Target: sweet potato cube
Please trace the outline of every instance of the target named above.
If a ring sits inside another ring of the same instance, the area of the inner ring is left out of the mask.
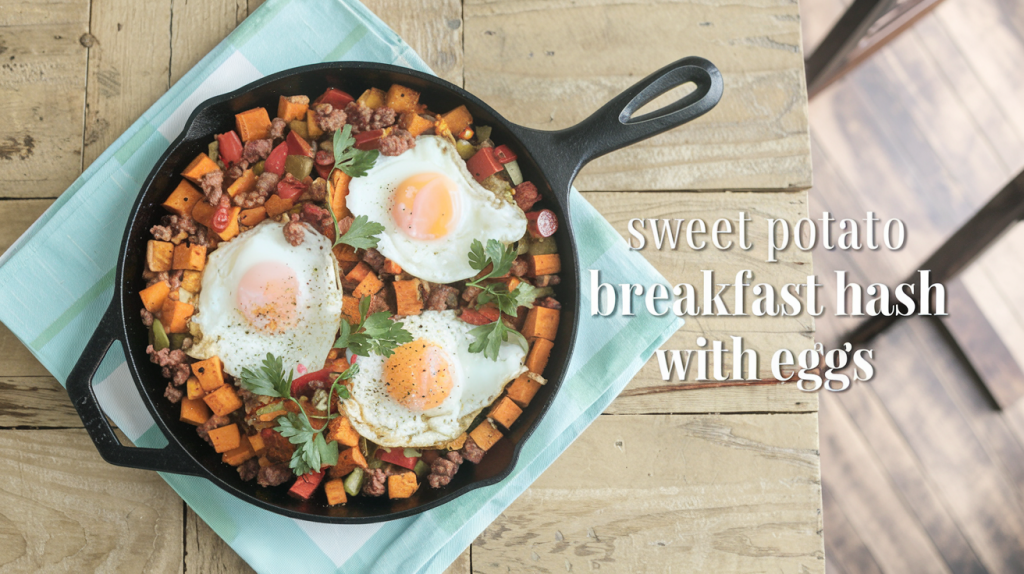
[[[341,262],[351,262],[354,268],[356,263],[360,262],[360,258],[356,250],[352,246],[345,244],[340,244],[334,247],[333,252],[336,258]]]
[[[192,184],[185,180],[181,180],[176,188],[162,205],[169,211],[180,216],[190,216],[195,205],[204,198],[203,194],[195,188]]]
[[[196,362],[192,364],[192,370],[199,382],[204,392],[212,392],[222,387],[225,383],[223,375],[223,365],[218,355],[211,358]]]
[[[363,93],[356,101],[369,108],[374,109],[378,108],[384,105],[386,94],[381,90],[377,88],[370,88]]]
[[[246,227],[253,227],[268,217],[264,206],[259,206],[254,208],[243,210],[239,213],[239,224]]]
[[[385,106],[395,110],[396,114],[401,114],[407,112],[416,111],[420,93],[416,91],[398,84],[392,84],[385,97]]]
[[[534,337],[546,339],[550,341],[554,340],[558,329],[560,314],[559,310],[539,306],[535,306],[527,312],[526,321],[522,330],[523,336],[529,339]]]
[[[386,258],[383,268],[384,273],[396,275],[402,273],[402,269],[400,265],[392,260]]]
[[[288,211],[294,207],[294,201],[290,199],[282,199],[278,194],[273,194],[267,198],[263,206],[266,211],[266,215],[272,219],[287,211]]]
[[[222,241],[228,241],[239,233],[239,215],[242,207],[235,206],[230,209],[228,226],[222,231],[216,233]]]
[[[347,417],[340,416],[331,420],[328,425],[328,429],[325,438],[326,442],[336,441],[341,445],[352,447],[358,446],[360,436]]]
[[[288,122],[298,119],[304,119],[309,106],[309,98],[303,95],[291,96],[288,97],[280,95],[277,116]]]
[[[200,399],[205,395],[205,391],[202,387],[197,377],[193,375],[188,378],[186,382],[187,398],[195,400]]]
[[[160,312],[165,301],[170,291],[170,287],[167,281],[160,281],[140,291],[140,297],[145,307],[149,312],[154,313]]]
[[[331,478],[340,478],[346,476],[358,467],[366,469],[368,466],[367,461],[358,447],[352,447],[340,451],[337,464],[328,471]]]
[[[508,386],[506,393],[508,398],[514,401],[520,408],[526,408],[534,397],[542,384],[530,377],[527,373],[523,373],[514,380],[512,384]]]
[[[271,463],[269,459],[265,456],[260,456],[258,459],[259,466],[262,468],[265,467],[270,466],[274,463]]]
[[[240,193],[248,193],[254,189],[257,181],[257,177],[252,169],[246,169],[239,178],[234,181],[228,188],[227,191],[230,196],[234,197]]]
[[[181,288],[194,294],[199,292],[201,289],[201,284],[202,272],[193,270],[184,270],[181,282]]]
[[[171,271],[174,247],[173,243],[154,240],[147,241],[147,250],[146,259],[148,271],[157,272]]]
[[[252,449],[257,456],[261,456],[265,453],[266,449],[266,445],[261,435],[258,434],[248,436],[248,440]]]
[[[241,442],[241,436],[237,424],[231,424],[219,428],[210,430],[208,434],[214,448],[217,453],[224,453],[239,447]]]
[[[198,185],[201,178],[208,173],[220,170],[219,165],[215,162],[205,153],[200,153],[185,169],[182,174],[185,178]]]
[[[370,296],[380,291],[383,287],[383,282],[378,278],[376,274],[371,271],[364,278],[353,292],[353,296],[359,299]]]
[[[351,365],[345,357],[341,357],[339,358],[329,359],[325,361],[325,369],[330,369],[330,373],[344,373]]]
[[[401,114],[399,120],[399,127],[406,130],[415,137],[434,127],[434,120],[430,118],[422,116],[414,111],[409,111]]]
[[[506,396],[500,399],[491,410],[488,416],[503,427],[509,429],[514,421],[522,414],[522,410],[513,400]]]
[[[181,408],[180,421],[197,426],[204,424],[209,418],[211,414],[210,410],[206,404],[200,399],[184,398],[181,401]]]
[[[408,498],[413,495],[419,486],[416,476],[414,472],[404,472],[406,473],[388,476],[388,494],[390,499],[401,499]]]
[[[449,450],[458,450],[462,449],[465,444],[468,434],[464,432],[455,439],[446,444],[445,447]]]
[[[361,261],[346,275],[345,279],[350,282],[359,283],[365,279],[367,275],[371,273],[371,269],[367,263]]]
[[[360,322],[359,307],[359,300],[352,296],[344,295],[343,300],[342,317],[350,323],[350,324],[355,325]]]
[[[194,306],[190,304],[168,298],[164,302],[162,307],[160,316],[165,332],[170,333],[188,333],[187,325],[188,319],[194,314]]]
[[[396,296],[397,308],[397,315],[419,315],[422,311],[424,303],[421,296],[419,279],[413,279],[411,280],[395,281],[393,284]]]
[[[548,362],[551,351],[554,345],[552,341],[546,339],[538,338],[533,341],[525,363],[525,365],[532,373],[542,374]]]
[[[237,129],[243,143],[254,140],[269,138],[272,124],[267,111],[265,108],[260,107],[251,109],[235,115]]]
[[[193,208],[192,216],[195,221],[207,227],[211,227],[212,225],[213,217],[217,208],[205,201],[200,201]]]
[[[232,466],[238,466],[250,459],[257,456],[247,439],[243,437],[238,447],[223,453],[222,460],[223,462]]]
[[[468,434],[478,446],[485,450],[489,450],[502,437],[502,433],[495,428],[488,420],[484,420],[474,429]]]
[[[559,273],[561,271],[560,258],[557,253],[536,255],[528,255],[524,257],[528,265],[528,276],[535,277]]]
[[[195,245],[182,243],[174,247],[172,269],[179,270],[187,270],[200,271],[205,267],[206,253],[206,247],[202,245]]]
[[[473,118],[464,104],[441,116],[448,129],[450,130],[451,134],[456,135],[460,133],[472,124]]]
[[[306,111],[307,135],[313,139],[320,137],[323,133],[316,122],[315,115],[312,109]]]
[[[233,386],[229,385],[223,385],[218,389],[206,395],[203,399],[215,414],[219,416],[225,416],[241,408],[243,404]]]
[[[328,505],[333,506],[347,503],[347,496],[344,487],[344,481],[340,478],[335,478],[324,483],[324,489]]]

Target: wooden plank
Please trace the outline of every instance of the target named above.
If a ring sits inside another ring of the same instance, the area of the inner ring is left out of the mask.
[[[847,520],[841,509],[831,493],[827,484],[823,482],[822,489],[823,517],[825,532],[826,574],[844,574],[848,571],[843,565],[849,566],[849,571],[861,574],[883,574],[871,552],[864,544],[857,532]]]
[[[67,393],[53,377],[20,377],[0,376],[0,428],[22,427],[41,428],[55,428],[82,427],[82,423]]]
[[[599,159],[581,173],[576,183],[581,190],[658,190],[681,189],[719,190],[805,189],[812,184],[798,6],[785,0],[740,0],[726,4],[691,0],[647,5],[606,0],[508,3],[490,0],[465,1],[466,87],[514,122],[540,129],[562,129],[578,122],[633,83],[670,62],[691,54],[706,57],[720,68],[726,83],[724,97],[716,109],[689,125]],[[656,45],[636,39],[657,38]]]
[[[246,0],[208,0],[199,2],[186,0],[171,0],[171,32],[170,69],[169,86],[174,84],[245,19],[249,12]]]
[[[0,550],[0,566],[6,571],[29,572],[144,572],[181,573],[183,559],[181,539],[183,514],[181,500],[156,473],[113,466],[103,461],[84,430],[0,430],[0,502],[4,508]]]
[[[89,0],[70,0],[65,3],[40,4],[25,2],[4,3],[0,16],[0,122],[4,127],[0,132],[0,180],[5,183],[0,190],[0,197],[57,197],[81,171],[84,92],[87,50],[78,40],[89,30]]]
[[[504,572],[517,563],[532,572],[553,572],[603,570],[637,572],[824,572],[824,553],[821,540],[820,492],[815,413],[778,415],[672,416],[600,416],[535,483],[481,534],[473,546],[473,570],[480,573]]]
[[[255,571],[197,515],[192,509],[185,505],[186,516],[185,521],[184,548],[185,557],[184,564],[184,572],[197,572],[205,574],[247,574]]]
[[[129,0],[112,0],[93,3],[91,14],[91,32],[93,45],[89,50],[88,78],[86,104],[84,167],[88,166],[168,89],[171,57],[171,0],[164,0],[143,4]]]
[[[464,66],[463,49],[462,2],[457,0],[368,0],[364,4],[379,17],[419,54],[438,76],[457,85],[463,86],[463,70]]]
[[[751,283],[769,282],[778,288],[785,283],[804,283],[813,270],[810,254],[792,247],[781,253],[778,263],[766,263],[767,218],[783,218],[794,222],[807,214],[806,194],[802,193],[748,193],[708,194],[587,192],[585,196],[626,240],[628,221],[641,213],[647,218],[668,218],[703,219],[709,227],[718,218],[728,218],[736,230],[740,211],[748,213],[753,220],[748,225],[748,236],[754,247],[749,252],[736,248],[720,252],[709,243],[702,251],[693,251],[682,241],[676,252],[668,248],[658,251],[651,241],[650,225],[645,233],[649,244],[640,252],[667,280],[670,287],[682,282],[702,286],[701,269],[714,270],[717,282],[733,282],[738,271],[748,269],[754,274]],[[662,381],[657,359],[652,357],[609,409],[609,413],[794,412],[815,411],[817,399],[815,394],[799,391],[795,385],[783,385],[692,390],[680,390],[678,381]],[[744,336],[744,347],[756,350],[759,356],[759,377],[769,377],[771,356],[780,347],[798,352],[813,345],[814,319],[806,315],[791,317],[754,317],[749,315],[753,297],[746,297],[746,317],[687,317],[684,328],[663,345],[663,349],[696,349],[697,336],[726,341],[728,349],[732,347],[730,336]],[[732,311],[733,295],[729,292],[722,296]],[[686,381],[692,382],[697,374],[691,370]]]

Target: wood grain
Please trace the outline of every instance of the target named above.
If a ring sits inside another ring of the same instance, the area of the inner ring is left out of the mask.
[[[2,430],[0,435],[0,500],[3,510],[0,520],[0,569],[6,572],[126,572],[179,573],[182,569],[182,551],[181,538],[183,514],[180,499],[156,473],[113,466],[102,460],[84,430]]]
[[[253,569],[235,553],[233,549],[210,528],[192,509],[185,505],[184,571],[206,574],[243,574],[254,573]]]
[[[797,3],[786,0],[743,0],[722,4],[693,0],[662,2],[643,8],[614,0],[501,2],[485,0],[465,1],[466,88],[514,122],[540,129],[561,129],[577,123],[627,87],[670,62],[689,55],[703,56],[718,65],[726,81],[723,99],[712,112],[686,126],[599,159],[581,173],[575,184],[582,190],[728,190],[805,189],[811,185],[806,99]]]
[[[199,2],[192,0],[170,0],[171,21],[170,26],[170,66],[169,85],[173,85],[203,57],[207,54],[239,24],[245,19],[249,12],[246,0],[207,0]]]
[[[474,573],[517,571],[515,564],[530,572],[600,571],[627,572],[824,572],[824,556],[819,535],[821,524],[815,413],[786,415],[676,416],[602,416],[525,492],[473,544]]]
[[[751,283],[769,283],[779,288],[786,283],[805,283],[807,276],[814,273],[810,253],[793,248],[780,253],[778,263],[767,263],[767,218],[797,220],[807,215],[806,195],[802,193],[730,193],[726,194],[589,192],[584,195],[625,239],[629,238],[627,223],[633,217],[672,219],[703,219],[709,226],[719,218],[729,219],[736,230],[740,212],[745,212],[754,220],[748,224],[748,237],[753,246],[748,252],[735,245],[729,250],[719,250],[709,243],[703,250],[693,251],[683,240],[675,251],[665,245],[662,250],[656,250],[650,230],[644,232],[649,244],[640,252],[668,281],[669,287],[684,282],[702,288],[702,270],[713,270],[718,283],[732,283],[740,270],[752,270]],[[790,412],[815,411],[817,400],[815,393],[805,393],[790,385],[675,391],[679,381],[663,381],[656,358],[651,358],[609,409],[610,413]],[[759,354],[759,377],[769,377],[771,356],[777,349],[788,348],[797,353],[813,345],[814,319],[806,314],[793,317],[755,317],[750,314],[753,297],[748,293],[745,302],[746,317],[686,317],[686,326],[663,345],[662,349],[696,349],[697,336],[725,341],[727,349],[732,347],[730,336],[743,336],[744,348],[753,349]],[[733,312],[734,294],[730,290],[722,296]],[[696,378],[695,370],[686,379],[691,382]]]
[[[463,86],[463,45],[462,4],[460,0],[367,0],[364,4],[409,44],[438,76],[457,85]]]

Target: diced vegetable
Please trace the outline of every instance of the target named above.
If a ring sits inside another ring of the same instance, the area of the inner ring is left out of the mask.
[[[232,466],[238,466],[250,459],[257,456],[246,437],[242,436],[238,447],[223,453],[222,460],[223,462]]]
[[[228,194],[232,197],[236,196],[240,193],[247,193],[253,190],[255,187],[258,177],[252,169],[246,169],[239,178],[234,181],[227,189]]]
[[[474,429],[468,434],[478,446],[484,450],[489,450],[496,442],[502,438],[502,433],[495,428],[488,420],[484,420]]]
[[[344,487],[349,496],[355,496],[359,494],[362,488],[365,474],[363,469],[356,467],[344,480]]]
[[[359,283],[371,272],[370,266],[361,260],[346,276],[345,279],[350,282]]]
[[[352,296],[348,295],[343,295],[343,300],[342,317],[352,325],[356,325],[360,322],[359,307],[359,300]]]
[[[303,156],[311,158],[315,156],[310,145],[306,140],[293,131],[290,131],[286,139],[286,143],[288,144],[288,154],[290,155]]]
[[[208,436],[213,444],[214,450],[218,453],[224,453],[240,446],[241,437],[238,425],[233,423],[222,427],[210,430]]]
[[[179,270],[189,270],[200,271],[205,267],[206,253],[206,247],[202,245],[198,245],[188,244],[183,242],[174,247],[173,256],[172,269]]]
[[[433,128],[434,126],[434,119],[419,114],[414,111],[409,111],[401,114],[398,124],[401,128],[409,132],[412,136],[416,137]]]
[[[220,158],[225,165],[230,165],[239,161],[242,157],[243,145],[237,133],[233,130],[216,136]]]
[[[327,499],[327,503],[329,506],[333,506],[347,503],[346,492],[343,479],[334,479],[324,483],[324,489]]]
[[[220,159],[219,148],[219,142],[215,140],[215,141],[208,143],[208,149],[207,154],[211,160],[218,164],[218,166],[223,165]]]
[[[463,160],[467,160],[471,158],[477,152],[476,147],[472,145],[469,141],[463,140],[456,140],[456,149],[460,156]]]
[[[528,355],[525,364],[528,370],[535,373],[542,374],[548,362],[551,351],[553,347],[553,342],[546,339],[538,338],[533,341]]]
[[[390,499],[400,499],[409,498],[419,487],[415,473],[411,472],[407,472],[399,475],[392,475],[388,477],[388,494]]]
[[[205,196],[186,180],[181,180],[176,188],[166,200],[162,204],[164,208],[173,213],[180,216],[191,216],[193,207]]]
[[[304,119],[308,108],[308,97],[304,96],[293,96],[287,97],[282,94],[279,98],[277,116],[288,122],[301,118]]]
[[[263,173],[265,165],[265,160],[261,160],[255,164],[252,168],[254,174],[257,178]]]
[[[304,397],[311,398],[314,391],[310,387],[310,383],[315,381],[326,382],[331,381],[330,372],[327,368],[322,370],[313,371],[292,380],[290,390],[291,395],[295,397]]]
[[[418,315],[422,312],[423,302],[420,291],[421,280],[417,279],[394,281],[393,286],[396,297],[396,315]]]
[[[480,307],[480,309],[464,308],[459,318],[468,323],[474,325],[484,325],[495,322],[500,316],[498,309],[491,304]]]
[[[315,112],[312,110],[308,110],[306,114],[307,132],[308,137],[313,139],[318,138],[323,135],[323,131],[321,130],[316,122]]]
[[[298,477],[289,490],[287,495],[302,500],[308,500],[319,486],[325,475],[325,471],[315,471]]]
[[[154,350],[159,351],[170,347],[170,342],[161,322],[159,319],[154,319],[152,326],[153,338],[153,344]]]
[[[204,424],[209,418],[211,414],[209,408],[201,399],[183,398],[181,401],[181,411],[179,421],[198,426]]]
[[[273,194],[265,201],[264,206],[268,217],[275,218],[280,214],[288,211],[294,207],[294,202],[290,199],[282,199],[279,195]]]
[[[360,150],[372,150],[379,149],[381,140],[385,134],[385,129],[379,129],[359,133],[354,136],[355,142],[354,147]]]
[[[373,295],[381,290],[384,286],[382,281],[378,278],[376,274],[371,271],[366,275],[353,292],[353,296],[359,299]]]
[[[411,470],[415,468],[415,464],[419,460],[419,456],[411,457],[405,456],[404,449],[400,448],[391,448],[379,447],[375,454],[376,458],[382,461],[398,465]]]
[[[202,274],[200,271],[192,270],[184,270],[181,282],[181,288],[194,294],[199,292],[201,288],[201,280]]]
[[[170,289],[168,282],[164,281],[160,281],[140,291],[140,297],[145,308],[152,313],[156,313],[160,311],[169,293]]]
[[[457,134],[463,131],[473,123],[473,118],[465,105],[462,105],[440,116],[452,134]]]
[[[344,445],[350,447],[358,447],[360,436],[347,417],[340,416],[331,420],[328,425],[328,429],[324,439],[327,441],[337,441],[340,445]]]
[[[476,140],[477,144],[481,145],[490,138],[492,131],[492,126],[477,126],[476,133]]]
[[[558,228],[558,220],[557,216],[553,211],[546,209],[534,211],[526,213],[528,224],[527,228],[532,237],[539,238],[545,238],[553,236]]]
[[[315,103],[329,103],[336,109],[344,109],[348,103],[352,102],[354,99],[351,95],[341,90],[332,87],[327,89],[322,95],[315,100]]]
[[[225,416],[241,408],[243,404],[233,386],[229,385],[225,385],[203,397],[203,399],[213,412],[219,416]]]
[[[382,90],[375,88],[370,88],[363,93],[358,99],[358,102],[371,109],[375,109],[384,105],[385,98],[385,94]]]
[[[304,139],[309,140],[310,136],[308,130],[308,125],[304,118],[305,118],[305,112],[302,117],[303,119],[291,120],[288,125],[290,131],[296,133]]]
[[[553,341],[556,335],[559,323],[560,314],[560,310],[538,306],[534,306],[528,311],[525,323],[521,332],[525,338],[530,338],[537,337]]]
[[[383,268],[383,272],[388,274],[392,274],[396,275],[402,273],[402,269],[400,265],[394,261],[386,258]]]
[[[161,310],[161,317],[166,333],[188,333],[187,322],[194,312],[194,307],[190,304],[168,298],[165,300]]]
[[[186,382],[187,398],[195,400],[200,399],[205,395],[205,391],[203,390],[199,381],[195,376],[190,376]],[[204,407],[205,403],[203,403]]]
[[[398,115],[407,112],[416,111],[418,102],[420,96],[419,92],[397,84],[393,84],[389,89],[385,97],[384,105],[394,110]]]
[[[559,273],[561,271],[560,258],[556,252],[551,254],[539,255],[530,254],[525,257],[528,267],[528,271],[527,276],[534,277]]]
[[[223,366],[219,357],[213,356],[214,357],[193,363],[191,367],[202,388],[206,392],[212,392],[222,387],[225,383],[223,373]]]
[[[186,333],[174,333],[167,336],[169,337],[170,347],[173,350],[180,350],[182,346],[184,341],[189,335]]]
[[[200,179],[208,173],[220,170],[220,168],[206,153],[200,153],[185,169],[181,175],[198,185]]]
[[[413,470],[418,478],[422,478],[428,475],[430,471],[430,467],[427,463],[422,460],[418,460]]]
[[[514,422],[522,414],[522,410],[513,400],[506,396],[500,399],[492,408],[487,416],[508,430]]]
[[[507,164],[513,161],[517,160],[517,155],[506,145],[500,145],[493,149],[495,156],[499,163],[503,164]]]
[[[278,175],[283,176],[285,172],[285,164],[288,153],[288,146],[286,142],[283,142],[274,148],[265,161],[264,166],[264,171]]]
[[[266,445],[264,440],[260,434],[247,436],[251,447],[257,456],[261,456],[265,453],[266,449]]]
[[[355,470],[360,468],[365,469],[369,467],[367,461],[359,447],[353,447],[340,450],[337,464],[330,470],[332,478],[339,478],[347,475]]]
[[[484,147],[479,149],[467,162],[467,167],[470,172],[478,182],[482,182],[489,177],[503,170],[503,166],[496,159],[493,148]]]
[[[287,155],[285,163],[285,171],[292,174],[299,182],[309,176],[312,171],[314,163],[313,158],[299,155]]]
[[[259,206],[251,209],[243,210],[239,213],[239,220],[240,224],[247,227],[251,227],[266,219],[267,215],[266,208],[263,206]]]
[[[524,180],[521,170],[517,161],[514,160],[504,164],[505,171],[509,178],[513,186],[519,186]]]
[[[527,255],[540,255],[557,254],[557,245],[553,238],[536,238],[531,236],[527,246]]]
[[[265,108],[260,107],[251,109],[236,115],[236,128],[243,142],[248,142],[253,140],[269,138],[272,124],[267,111]]]
[[[466,441],[468,434],[464,432],[455,439],[449,442],[445,447],[449,451],[462,449]]]
[[[148,269],[153,272],[171,271],[174,247],[173,243],[154,240],[149,240],[147,244],[147,253],[146,260]]]
[[[329,181],[331,194],[330,198],[332,210],[337,218],[342,218],[350,215],[346,201],[349,188],[349,184],[352,178],[340,170],[334,170],[330,175]]]

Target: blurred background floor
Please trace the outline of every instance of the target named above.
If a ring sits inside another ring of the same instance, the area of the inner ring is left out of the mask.
[[[1024,291],[1018,287],[1024,274],[1024,229],[1018,223],[948,286],[951,317],[942,322],[924,317],[900,321],[866,346],[876,349],[876,377],[843,393],[821,392],[820,421],[825,538],[828,572],[836,574],[938,572],[1024,572],[1024,400],[1001,405],[994,399],[1001,384],[1024,373]],[[862,219],[867,211],[906,222],[908,244],[899,251],[859,252],[815,250],[815,268],[829,293],[834,287],[834,270],[848,270],[852,282],[896,284],[910,275],[944,241],[1024,167],[1024,2],[1017,0],[947,0],[881,50],[812,99],[810,106],[815,185],[810,195],[811,218],[829,210],[835,217]],[[850,3],[840,0],[801,0],[805,53],[810,54]],[[818,340],[838,341],[858,320],[829,317],[834,308],[817,320]]]

